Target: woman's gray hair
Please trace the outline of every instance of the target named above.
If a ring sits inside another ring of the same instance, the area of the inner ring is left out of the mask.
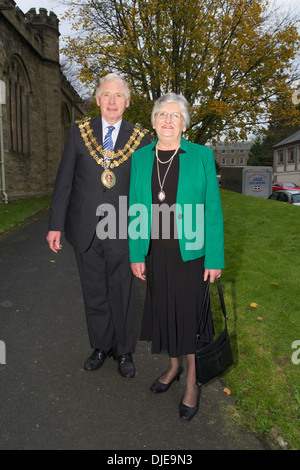
[[[130,88],[128,84],[124,78],[119,75],[115,73],[110,73],[100,79],[99,83],[96,90],[96,95],[99,96],[100,96],[101,92],[101,88],[103,84],[109,81],[118,80],[122,81],[124,85],[126,99],[129,99],[130,95]]]
[[[154,128],[155,121],[155,116],[159,111],[164,106],[169,103],[178,103],[182,113],[183,117],[183,123],[186,130],[190,124],[190,114],[189,107],[188,103],[186,99],[182,94],[178,94],[171,92],[169,92],[157,99],[152,110],[151,119],[151,123]]]

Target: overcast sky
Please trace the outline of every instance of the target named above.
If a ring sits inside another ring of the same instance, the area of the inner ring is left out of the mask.
[[[37,14],[40,8],[45,8],[49,11],[53,11],[56,14],[60,21],[59,27],[61,35],[69,34],[70,30],[70,24],[66,21],[62,21],[61,18],[63,14],[66,9],[67,8],[56,0],[39,0],[41,1],[33,0],[15,0],[17,6],[24,12],[22,13],[26,13],[32,8],[36,8]]]
[[[45,8],[49,11],[53,11],[57,15],[60,20],[60,28],[60,32],[62,36],[70,33],[70,26],[68,22],[61,20],[61,16],[63,15],[65,8],[58,0],[39,0],[41,1],[33,0],[15,0],[18,7],[25,13],[31,9],[29,8],[36,8],[38,13],[39,8]],[[286,8],[290,8],[294,11],[300,14],[300,0],[275,0],[278,6],[281,5]]]

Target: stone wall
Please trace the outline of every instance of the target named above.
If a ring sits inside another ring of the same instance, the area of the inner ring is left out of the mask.
[[[5,185],[1,177],[2,200],[7,193],[8,200],[51,195],[65,140],[66,130],[71,122],[82,117],[86,113],[81,99],[61,72],[59,61],[59,21],[53,12],[48,13],[46,9],[40,8],[38,14],[34,8],[24,14],[17,6],[15,0],[0,0],[0,80],[6,84],[6,104],[2,105],[3,119],[3,135],[4,157]]]

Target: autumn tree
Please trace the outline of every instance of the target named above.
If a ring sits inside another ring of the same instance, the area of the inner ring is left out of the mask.
[[[192,124],[188,132],[189,139],[202,144],[226,134],[230,140],[245,139],[248,132],[260,131],[262,125],[267,123],[270,115],[276,112],[285,113],[278,105],[281,95],[289,95],[291,82],[296,78],[293,68],[293,63],[299,43],[296,24],[287,16],[270,9],[267,0],[106,0],[102,1],[88,0],[66,0],[69,6],[67,16],[72,22],[76,34],[68,39],[64,52],[70,59],[76,61],[80,68],[80,78],[88,87],[95,86],[100,76],[113,71],[120,73],[130,82],[133,92],[129,118],[148,126],[153,101],[169,90],[184,94],[191,106]],[[299,111],[291,105],[288,114],[293,120],[299,120]]]
[[[273,147],[280,142],[300,130],[300,126],[299,121],[285,117],[289,114],[285,113],[287,112],[278,114],[276,109],[274,116],[270,115],[270,122],[267,128],[265,128],[261,136],[257,138],[250,150],[247,165],[252,166],[273,166]],[[280,103],[280,108],[284,110],[291,108],[291,101],[289,96],[284,101]],[[293,111],[299,112],[300,108],[298,100],[294,101]]]

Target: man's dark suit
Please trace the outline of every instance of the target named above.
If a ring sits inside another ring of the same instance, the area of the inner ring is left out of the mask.
[[[101,182],[103,167],[96,162],[85,145],[77,124],[73,124],[70,129],[57,176],[50,209],[49,230],[54,231],[65,231],[65,236],[75,250],[83,291],[89,336],[92,348],[108,351],[112,349],[116,356],[133,352],[134,345],[133,328],[133,307],[132,274],[129,261],[128,239],[118,239],[118,230],[116,240],[99,240],[95,232],[100,217],[96,215],[97,207],[102,204],[112,204],[115,208],[118,221],[119,196],[127,196],[127,204],[129,192],[131,157],[113,170],[116,177],[116,184],[108,190]],[[133,131],[133,127],[129,122],[122,120],[114,151],[121,149],[125,146]],[[103,142],[101,117],[97,117],[90,120],[90,126],[99,144]],[[150,139],[147,134],[142,140],[138,148],[150,143]]]

